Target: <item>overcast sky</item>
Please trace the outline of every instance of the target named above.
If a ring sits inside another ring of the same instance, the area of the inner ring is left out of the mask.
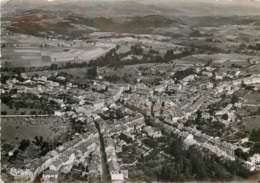
[[[163,2],[168,2],[170,3],[172,1],[181,1],[179,2],[184,1],[186,2],[191,1],[196,2],[196,1],[215,2],[220,2],[235,3],[242,3],[240,2],[246,3],[251,2],[249,3],[254,2],[260,2],[260,0],[137,0],[140,1],[144,1],[148,2],[150,1],[156,3],[154,2],[158,3]],[[87,1],[134,1],[132,0],[84,0]],[[0,0],[1,3],[9,1],[7,0]],[[49,2],[56,1],[58,0],[48,0]],[[57,1],[61,1],[63,0],[59,0]]]

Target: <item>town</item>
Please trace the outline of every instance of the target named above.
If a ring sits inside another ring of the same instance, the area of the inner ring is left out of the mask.
[[[82,33],[79,40],[74,35],[57,33],[55,28],[50,34],[44,33],[45,29],[34,34],[19,31],[19,22],[21,17],[32,16],[35,12],[31,11],[24,14],[7,17],[2,24],[1,87],[1,176],[4,182],[111,182],[138,181],[148,182],[157,181],[248,180],[260,173],[260,61],[259,42],[260,38],[259,25],[241,25],[237,30],[234,24],[222,31],[223,26],[203,26],[193,28],[188,36],[176,37],[167,34],[104,32],[95,30],[91,33]],[[64,15],[60,13],[52,13],[51,18]],[[245,37],[236,37],[238,33]],[[73,15],[69,15],[70,21]]]

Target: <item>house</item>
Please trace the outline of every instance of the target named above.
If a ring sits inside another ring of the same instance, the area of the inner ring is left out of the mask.
[[[161,93],[165,92],[165,88],[167,87],[163,86],[159,85],[161,86],[157,86],[154,90],[154,93]]]
[[[228,113],[229,109],[230,111],[233,106],[232,104],[228,104],[225,108],[221,110],[216,112],[216,115],[220,116],[218,115],[223,115],[227,113]]]
[[[145,126],[143,129],[144,132],[149,136],[154,138],[158,138],[162,136],[161,131],[157,130],[150,126]]]
[[[224,77],[221,75],[219,75],[215,74],[215,80],[223,80]]]
[[[62,116],[64,114],[60,111],[54,111],[54,115],[57,116]]]
[[[260,84],[260,75],[256,75],[252,76],[248,78],[246,78],[243,80],[245,84],[249,85],[252,84]]]
[[[189,82],[194,80],[197,76],[195,75],[188,75],[190,76],[186,76],[185,79],[184,77],[182,81],[185,82]]]
[[[194,138],[192,134],[190,134],[185,138],[184,143],[186,145],[186,149],[187,148],[192,145],[195,144],[197,144],[197,142]]]
[[[103,93],[107,91],[108,90],[108,86],[99,84],[95,84],[92,86],[92,90],[98,92]]]
[[[204,71],[202,73],[203,76],[212,77],[213,76],[212,72],[208,72]]]
[[[48,82],[46,81],[48,80],[46,76],[42,76],[37,79],[40,81]]]
[[[208,89],[213,89],[214,88],[214,84],[210,82],[206,85],[207,90]]]

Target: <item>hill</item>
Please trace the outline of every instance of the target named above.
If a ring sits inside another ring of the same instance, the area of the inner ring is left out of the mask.
[[[4,12],[15,12],[27,10],[34,8],[38,8],[47,10],[64,11],[71,11],[75,13],[90,17],[102,16],[106,17],[135,16],[154,15],[153,14],[168,16],[228,16],[241,15],[239,16],[248,15],[260,15],[260,2],[253,0],[217,0],[219,1],[211,0],[210,1],[204,0],[195,0],[191,1],[187,0],[161,0],[159,4],[158,1],[152,0],[141,0],[143,1],[133,0],[129,1],[125,0],[94,0],[96,1],[88,0],[56,0],[49,2],[46,0],[10,0],[3,5]]]
[[[169,18],[164,16],[158,15],[137,16],[127,17],[111,18],[107,18],[102,16],[96,17],[87,17],[76,14],[70,12],[62,11],[52,11],[46,10],[34,9],[32,10],[24,11],[11,16],[6,17],[5,20],[9,20],[10,24],[7,29],[15,32],[33,35],[38,36],[42,36],[46,34],[51,35],[55,35],[59,34],[63,35],[74,36],[80,34],[89,33],[99,31],[109,32],[126,33],[153,33],[154,28],[161,27],[178,26],[184,24],[181,20],[177,18]]]

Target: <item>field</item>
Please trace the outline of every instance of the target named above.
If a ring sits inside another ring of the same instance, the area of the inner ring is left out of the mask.
[[[49,39],[39,38],[32,36],[28,36],[21,34],[13,34],[15,35],[10,35],[5,38],[4,42],[6,41],[7,46],[3,50],[2,58],[4,62],[3,67],[36,67],[49,66],[56,63],[77,62],[87,62],[91,60],[91,59],[95,59],[103,55],[116,46],[115,44],[107,43],[95,43],[93,42],[89,43],[85,41],[67,41],[55,39]]]
[[[41,136],[46,140],[51,140],[60,135],[66,132],[68,127],[68,123],[63,119],[55,117],[8,117],[6,118],[1,118],[1,139],[2,143],[15,144],[19,143],[22,139],[26,139],[33,140],[35,136]]]
[[[259,124],[260,118],[260,116],[253,116],[249,117],[243,118],[243,123],[245,126],[247,130],[259,129],[260,127],[260,122]]]

